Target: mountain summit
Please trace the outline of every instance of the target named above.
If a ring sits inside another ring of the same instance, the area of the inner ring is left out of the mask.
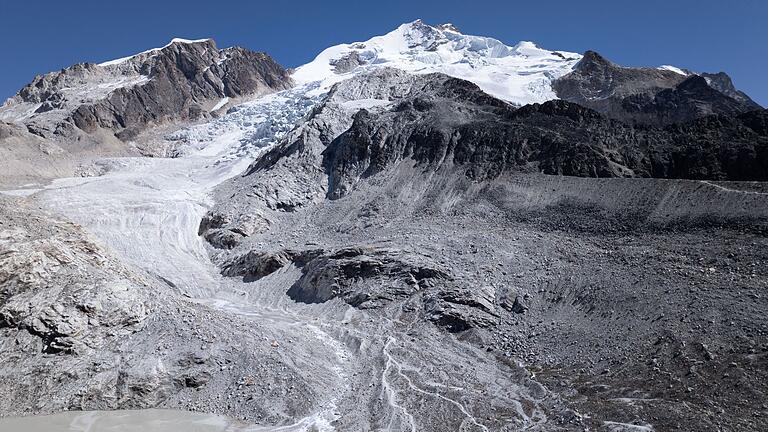
[[[286,70],[267,55],[238,47],[219,49],[212,39],[188,40],[176,38],[161,48],[152,49],[130,56],[98,64],[83,63],[37,77],[0,107],[0,120],[25,124],[30,131],[39,136],[70,135],[77,130],[93,133],[98,129],[113,131],[123,140],[131,139],[149,126],[180,120],[195,120],[208,117],[209,112],[220,109],[232,98],[258,95],[290,87],[291,83]]]
[[[556,98],[551,85],[553,80],[568,73],[581,58],[580,54],[563,51],[553,51],[540,48],[531,42],[521,42],[513,46],[509,46],[494,38],[461,34],[451,23],[434,27],[417,20],[400,26],[391,32],[365,41],[333,46],[323,51],[311,62],[296,69],[293,75],[294,80],[299,83],[319,81],[323,90],[354,73],[381,67],[391,67],[419,74],[438,72],[474,82],[489,94],[519,105],[544,101]]]

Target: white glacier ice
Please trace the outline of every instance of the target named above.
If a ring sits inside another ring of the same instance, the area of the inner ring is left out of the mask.
[[[681,75],[686,76],[690,75],[691,74],[685,71],[680,68],[670,65],[663,65],[659,67],[658,68],[658,69],[671,71]]]
[[[303,87],[265,96],[238,106],[214,121],[182,129],[168,136],[170,140],[184,142],[177,158],[118,158],[101,161],[109,169],[105,176],[58,179],[38,193],[40,199],[75,222],[86,227],[125,260],[170,282],[182,292],[193,296],[208,297],[216,290],[218,273],[209,260],[202,239],[196,232],[200,221],[210,205],[209,193],[214,186],[244,171],[256,156],[289,131],[293,126],[318,101],[305,98]]]
[[[543,49],[530,42],[521,42],[513,46],[508,46],[493,38],[460,34],[452,25],[432,27],[418,20],[400,26],[388,34],[371,38],[367,41],[333,46],[321,52],[313,61],[296,69],[292,76],[297,83],[320,82],[316,92],[323,92],[333,84],[363,71],[379,67],[392,67],[420,74],[438,72],[473,82],[492,95],[516,104],[540,102],[557,98],[550,85],[553,80],[569,72],[582,56],[576,53]],[[335,70],[339,61],[352,57],[360,65],[349,71],[340,73]]]
[[[212,112],[217,110],[221,108],[228,103],[230,99],[229,97],[224,97],[226,98],[222,98],[210,111]]]

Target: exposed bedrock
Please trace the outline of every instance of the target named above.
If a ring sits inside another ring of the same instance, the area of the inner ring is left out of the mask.
[[[414,160],[428,171],[436,171],[444,167],[460,166],[469,178],[480,181],[494,178],[505,172],[538,172],[585,177],[649,177],[712,180],[768,180],[768,137],[758,125],[764,124],[768,111],[754,111],[734,117],[713,116],[661,129],[629,126],[606,118],[591,110],[563,101],[552,101],[516,109],[494,100],[483,99],[474,85],[459,80],[443,78],[443,87],[457,89],[456,93],[447,97],[440,93],[424,93],[402,99],[392,110],[376,115],[361,109],[355,116],[351,127],[332,142],[323,152],[324,164],[329,180],[328,198],[342,197],[359,180],[384,172],[403,160]]]
[[[757,110],[735,116],[714,115],[662,128],[628,125],[608,118],[590,109],[564,101],[554,101],[517,108],[485,94],[475,84],[438,74],[415,76],[398,70],[383,69],[338,83],[308,118],[277,145],[254,162],[243,176],[235,179],[224,189],[232,191],[202,222],[200,232],[216,248],[229,249],[235,247],[245,238],[269,229],[273,212],[293,212],[328,199],[338,199],[348,194],[362,181],[382,182],[401,165],[414,165],[433,182],[458,173],[477,185],[509,175],[539,173],[586,177],[648,177],[705,180],[768,180],[768,110]],[[649,208],[638,206],[638,211],[647,213]],[[570,199],[581,200],[575,193]]]
[[[571,72],[553,81],[553,88],[559,98],[596,110],[611,118],[621,120],[627,123],[659,126],[688,121],[714,114],[731,116],[762,108],[745,94],[735,88],[729,76],[722,72],[714,74],[654,68],[639,68],[625,67],[615,64],[593,51],[587,51]]]
[[[490,286],[484,291],[464,286],[451,275],[449,270],[428,257],[398,249],[382,248],[361,245],[332,250],[312,249],[303,251],[287,250],[272,252],[259,252],[252,250],[228,259],[221,266],[223,275],[243,277],[244,281],[256,281],[288,266],[295,266],[301,269],[301,276],[288,288],[287,295],[295,301],[303,303],[322,303],[337,298],[358,309],[380,309],[408,299],[418,293],[421,300],[423,317],[453,332],[466,330],[473,327],[486,327],[494,325],[499,319],[495,311],[496,293]]]
[[[211,108],[224,98],[235,98],[268,93],[290,87],[292,83],[287,71],[266,54],[235,47],[219,50],[212,40],[192,41],[175,41],[162,48],[152,50],[121,60],[100,65],[84,63],[36,77],[32,82],[23,88],[0,109],[0,115],[13,120],[15,110],[33,108],[36,114],[22,118],[22,122],[41,136],[72,135],[75,127],[87,133],[93,133],[102,128],[114,132],[120,140],[128,141],[147,128],[173,121],[192,121],[210,117]]]
[[[80,105],[71,116],[72,122],[79,128],[87,132],[93,132],[97,127],[119,131],[118,138],[130,139],[148,125],[170,120],[196,120],[209,114],[204,106],[205,102],[248,95],[266,93],[290,87],[290,79],[285,70],[264,53],[256,53],[237,47],[219,51],[212,41],[192,44],[176,43],[162,49],[159,55],[153,57],[140,66],[140,71],[148,76],[149,81],[145,84],[116,90],[104,100],[90,105]]]

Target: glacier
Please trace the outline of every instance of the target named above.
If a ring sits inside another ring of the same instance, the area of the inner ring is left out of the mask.
[[[576,53],[543,49],[532,42],[523,41],[513,46],[509,46],[494,38],[461,34],[451,26],[430,26],[419,20],[402,25],[386,35],[374,37],[366,41],[337,45],[324,50],[312,61],[296,69],[292,76],[298,84],[317,82],[321,84],[312,93],[317,94],[327,90],[333,84],[356,74],[376,68],[391,67],[419,74],[438,72],[473,82],[487,93],[518,105],[543,102],[557,98],[551,87],[552,81],[570,72],[582,56]],[[342,59],[350,59],[360,64],[348,71],[339,70],[336,66]]]

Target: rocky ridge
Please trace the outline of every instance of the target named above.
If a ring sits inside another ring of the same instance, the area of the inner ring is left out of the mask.
[[[223,108],[229,99],[263,94],[287,88],[292,84],[287,72],[265,53],[256,53],[240,47],[235,47],[219,50],[212,40],[190,41],[175,39],[163,48],[152,50],[126,58],[100,64],[84,63],[37,77],[0,107],[0,118],[25,124],[31,132],[49,139],[57,135],[70,136],[76,129],[91,134],[100,128],[112,131],[122,140],[129,140],[148,127],[171,121],[194,121],[211,117],[209,112]]]
[[[553,88],[559,98],[596,110],[610,117],[627,123],[660,126],[688,121],[712,114],[735,115],[762,108],[746,95],[735,88],[729,76],[722,72],[716,74],[691,72],[678,69],[650,68],[630,68],[615,64],[594,51],[587,51],[571,72],[553,81]]]

